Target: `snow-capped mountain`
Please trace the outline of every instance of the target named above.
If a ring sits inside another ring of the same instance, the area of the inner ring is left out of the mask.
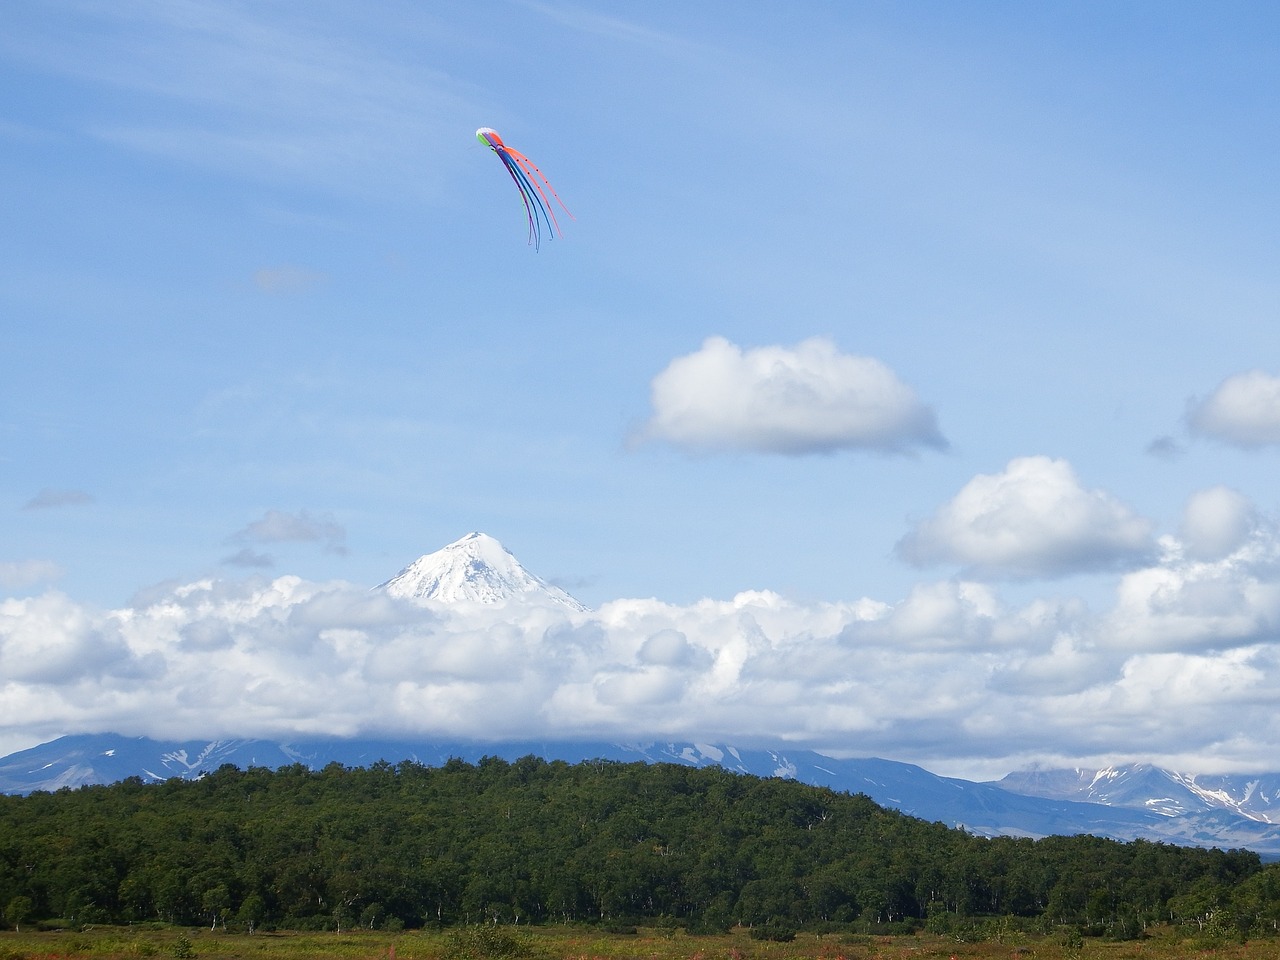
[[[555,604],[577,611],[586,611],[586,607],[567,593],[531,573],[496,539],[480,532],[472,532],[437,551],[420,557],[393,577],[376,588],[396,597],[421,601],[452,603],[469,601],[490,604],[514,602],[525,604]]]
[[[1022,771],[1010,774],[998,782],[998,786],[1015,793],[1046,798],[1102,803],[1112,806],[1148,810],[1168,817],[1222,810],[1267,824],[1280,824],[1280,774],[1220,775],[1202,775],[1181,773],[1140,763],[1098,769],[1067,769]]]
[[[334,761],[351,767],[406,760],[437,766],[455,757],[472,763],[487,755],[512,760],[529,755],[572,762],[595,759],[676,763],[698,766],[718,765],[730,771],[766,777],[779,777],[866,795],[882,806],[986,836],[1028,836],[1091,834],[1119,840],[1142,838],[1179,844],[1250,849],[1270,858],[1280,858],[1280,826],[1245,817],[1221,807],[1175,814],[1153,812],[1150,805],[1137,803],[1137,793],[1126,806],[1028,795],[991,784],[941,777],[914,765],[880,759],[835,759],[808,751],[780,747],[749,749],[701,743],[508,742],[498,743],[353,740],[299,740],[286,743],[262,740],[164,742],[109,734],[69,736],[0,759],[0,793],[18,794],[115,781],[134,776],[150,782],[174,777],[193,778],[223,765],[279,767],[297,762],[316,770]]]

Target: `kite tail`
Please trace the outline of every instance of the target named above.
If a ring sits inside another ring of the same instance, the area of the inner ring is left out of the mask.
[[[559,234],[558,222],[556,222],[553,207],[546,194],[550,194],[572,221],[576,219],[558,195],[548,180],[538,167],[527,156],[509,147],[505,148],[522,168],[543,200],[545,208],[556,227],[557,234]],[[542,191],[545,185],[546,192]]]
[[[502,151],[496,151],[509,175],[518,189],[525,212],[528,226],[528,242],[540,248],[540,226],[535,212],[536,200],[522,181],[522,175],[515,163]]]
[[[554,217],[545,204],[545,199],[536,183],[532,182],[516,160],[507,155],[505,151],[499,154],[516,184],[524,201],[530,232],[530,242],[539,248],[544,224],[548,231],[553,230],[558,236],[560,232]]]

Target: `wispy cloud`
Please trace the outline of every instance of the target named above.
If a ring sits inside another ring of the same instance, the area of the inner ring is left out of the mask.
[[[23,561],[0,561],[0,586],[9,589],[21,589],[58,580],[64,573],[59,565],[49,560],[25,560]]]
[[[273,509],[267,511],[260,519],[252,522],[229,538],[230,543],[247,543],[319,542],[329,551],[341,554],[346,552],[346,529],[329,515],[313,515],[305,510],[294,513]],[[242,561],[247,560],[254,565],[260,565],[261,556],[250,552],[242,551],[234,557]]]
[[[64,489],[44,488],[24,504],[23,510],[35,510],[48,509],[89,504],[94,502],[94,498],[89,494],[83,491],[72,489]]]
[[[264,293],[275,295],[293,294],[307,291],[323,284],[327,278],[324,274],[288,265],[259,269],[252,274],[255,288]]]
[[[433,175],[448,155],[439,149],[442,130],[467,130],[466,86],[416,60],[394,58],[352,30],[301,7],[293,11],[198,0],[142,1],[105,6],[79,5],[58,35],[26,33],[6,45],[12,55],[41,68],[106,89],[117,88],[139,95],[141,109],[95,120],[83,131],[103,141],[184,165],[261,179],[353,192],[393,193],[402,198],[421,197],[438,189],[442,181]]]
[[[673,55],[705,56],[711,48],[680,35],[664,32],[633,21],[564,3],[546,3],[535,0],[521,0],[522,6],[575,31],[626,44],[639,45]]]
[[[1163,460],[1172,461],[1178,459],[1186,452],[1177,439],[1169,435],[1162,435],[1152,440],[1145,449],[1146,454]]]
[[[275,561],[271,555],[254,550],[249,547],[244,547],[235,553],[223,558],[221,562],[225,565],[247,568],[254,568],[263,569],[272,567]]]

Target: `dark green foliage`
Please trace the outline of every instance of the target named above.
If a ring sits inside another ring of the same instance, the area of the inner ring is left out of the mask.
[[[515,935],[496,925],[481,925],[461,928],[453,932],[449,939],[444,955],[445,960],[522,960],[533,955],[533,949],[526,938]]]
[[[876,932],[927,928],[961,938],[989,938],[1020,926],[1071,927],[1115,938],[1136,937],[1151,922],[1174,919],[1220,941],[1273,928],[1280,917],[1280,864],[1263,868],[1255,854],[1093,838],[983,839],[883,809],[866,798],[790,782],[673,765],[545,762],[529,756],[513,763],[494,758],[430,768],[410,763],[360,768],[219,769],[198,781],[138,782],[0,799],[0,899],[22,923],[58,917],[66,924],[149,921],[239,929],[381,929],[441,924],[459,927],[458,960],[506,956],[506,924],[584,922],[608,926],[669,923],[693,933],[720,931],[739,923],[782,936],[800,928]]]
[[[12,898],[8,903],[4,912],[4,918],[6,923],[14,928],[15,932],[20,932],[22,925],[29,921],[34,911],[34,905],[29,897],[19,895]]]
[[[795,939],[797,931],[794,925],[788,923],[776,921],[771,921],[750,928],[750,936],[756,940],[779,942],[790,942]]]
[[[638,934],[638,930],[637,925],[623,922],[610,921],[599,924],[600,932],[620,936],[634,936]]]

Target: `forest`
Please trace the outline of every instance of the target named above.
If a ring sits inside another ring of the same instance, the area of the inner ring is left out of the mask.
[[[784,936],[794,930],[951,933],[994,920],[1050,929],[1067,925],[1093,935],[1133,937],[1155,922],[1211,925],[1252,936],[1275,936],[1280,917],[1280,864],[1262,864],[1256,854],[1089,837],[984,838],[881,808],[867,798],[779,779],[765,779],[709,768],[598,761],[571,764],[528,757],[512,762],[494,758],[429,767],[409,762],[360,768],[220,768],[198,780],[138,781],[0,798],[0,903],[9,926],[157,922],[245,930],[397,929],[485,924],[594,924],[606,929],[641,922],[677,923],[691,932],[747,927]]]

